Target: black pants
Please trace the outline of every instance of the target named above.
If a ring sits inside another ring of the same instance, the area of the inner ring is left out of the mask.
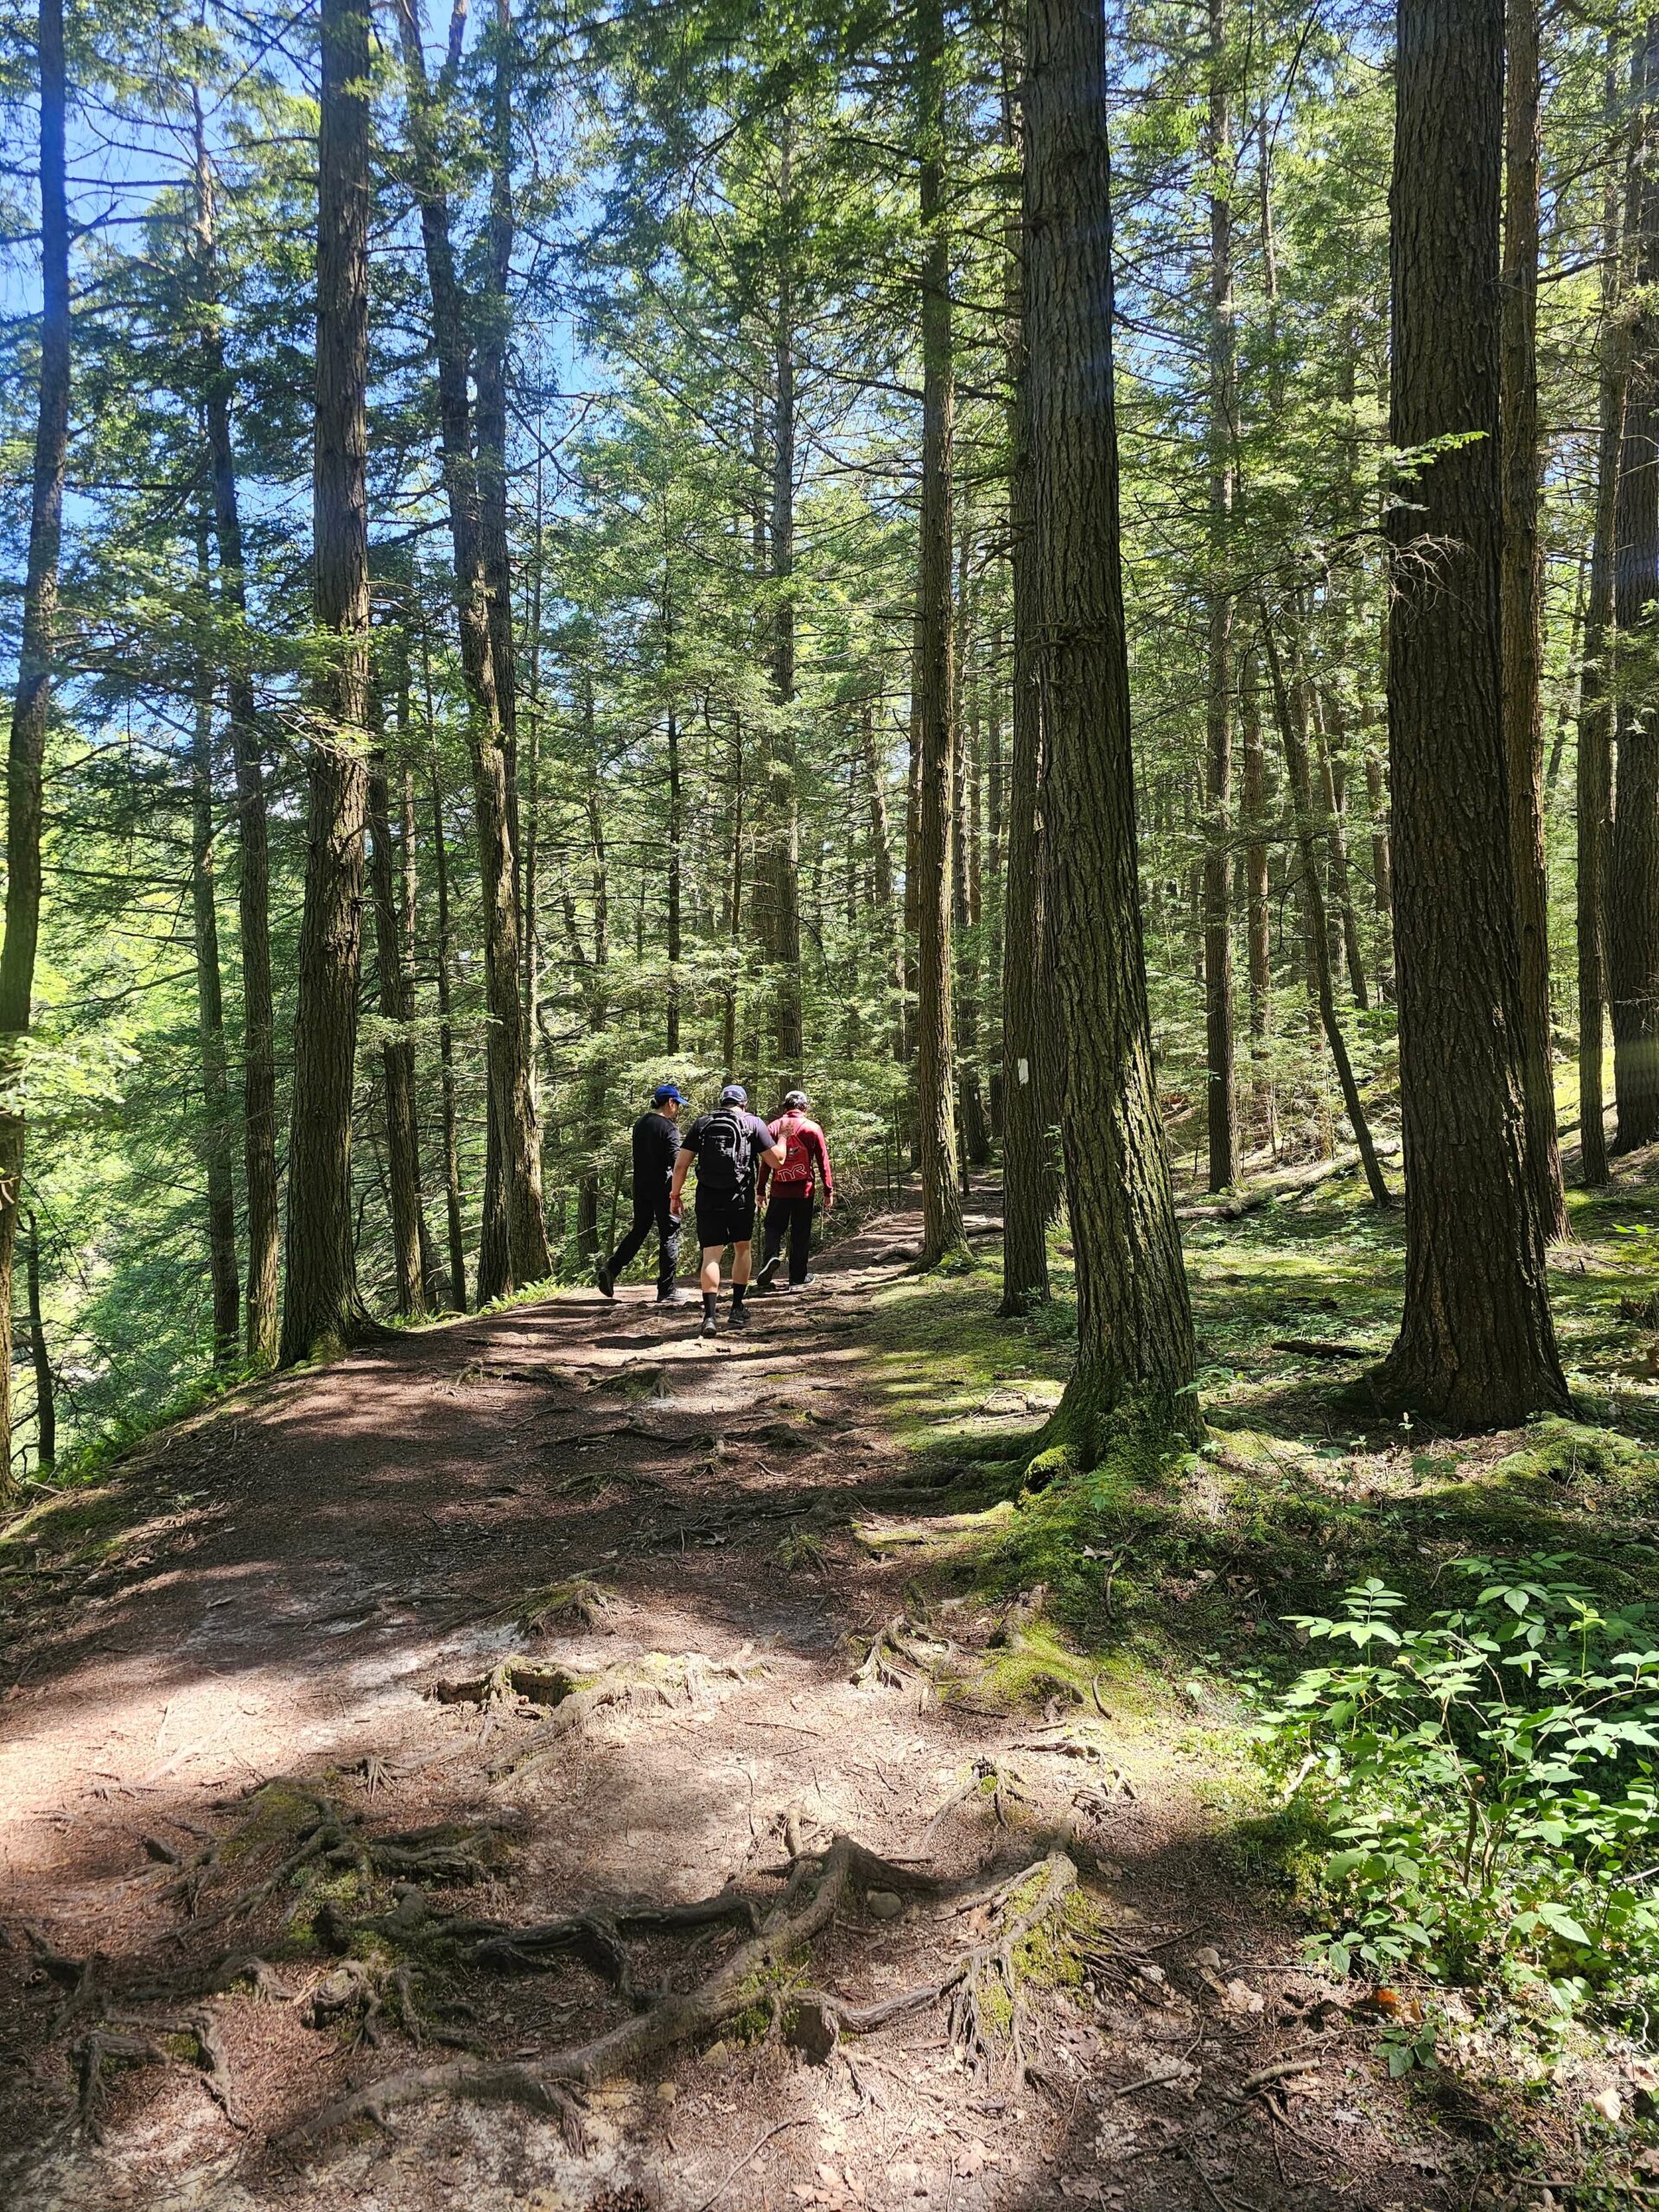
[[[764,1220],[763,1265],[780,1253],[786,1234],[789,1241],[789,1280],[798,1285],[804,1281],[808,1273],[815,1196],[811,1193],[803,1197],[774,1193],[769,1199]]]
[[[634,1194],[632,1224],[607,1262],[606,1273],[613,1278],[620,1275],[642,1247],[654,1227],[659,1236],[658,1286],[659,1294],[673,1287],[678,1259],[681,1224],[670,1217],[667,1187],[654,1194]]]

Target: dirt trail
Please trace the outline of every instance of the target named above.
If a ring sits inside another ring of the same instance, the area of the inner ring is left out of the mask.
[[[1452,2119],[1435,2126],[1379,2074],[1372,2031],[1297,1967],[1295,1940],[1234,1885],[1205,1825],[1203,1767],[1141,1721],[938,1694],[931,1674],[972,1671],[996,1616],[914,1588],[915,1552],[859,1542],[849,1523],[916,1523],[913,1463],[884,1429],[868,1301],[913,1258],[917,1224],[897,1215],[827,1254],[812,1291],[759,1302],[749,1336],[699,1343],[695,1306],[658,1313],[632,1288],[607,1307],[591,1292],[420,1333],[261,1391],[175,1432],[76,1514],[115,1541],[90,1572],[25,1577],[4,1674],[0,1989],[6,2202],[51,2207],[495,2209],[923,2208],[1427,2206],[1471,2202],[1477,2151]],[[560,2111],[524,2107],[547,2059],[634,2020],[660,2024],[778,1913],[824,1923],[741,1989],[741,2018],[639,2057]],[[291,2131],[363,2085],[441,2065],[451,2088],[307,2140]],[[627,1922],[628,1904],[705,1900],[737,1884],[714,1914],[676,1926]],[[887,2019],[856,2034],[847,2008],[904,1997]],[[535,1662],[511,1686],[485,1679],[514,1653]],[[556,1586],[562,1604],[526,1628],[531,1597]],[[896,1865],[836,1859],[837,1835]],[[899,1630],[853,1679],[885,1623]]]

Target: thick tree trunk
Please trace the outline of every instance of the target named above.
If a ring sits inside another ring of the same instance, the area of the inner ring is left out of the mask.
[[[1456,1429],[1513,1422],[1567,1402],[1548,1303],[1544,1225],[1528,1173],[1518,936],[1502,696],[1498,231],[1503,154],[1503,0],[1399,0],[1391,239],[1393,325],[1390,442],[1406,451],[1452,435],[1465,442],[1427,461],[1389,517],[1398,558],[1389,667],[1401,1084],[1406,1179],[1406,1287],[1401,1334],[1378,1379],[1388,1394]]]
[[[46,1338],[41,1294],[41,1240],[36,1216],[32,1210],[29,1212],[26,1254],[26,1287],[30,1354],[35,1382],[37,1471],[43,1472],[54,1467],[56,1459],[56,1424],[55,1382]]]
[[[229,645],[226,671],[227,715],[234,767],[238,855],[238,891],[244,1035],[243,1114],[247,1254],[245,1314],[246,1354],[257,1366],[274,1363],[278,1351],[281,1229],[277,1164],[274,1010],[270,942],[268,831],[262,749],[250,655],[245,558],[232,420],[232,380],[226,368],[217,306],[213,180],[198,101],[196,107],[197,208],[202,302],[202,389],[218,555],[220,607]]]
[[[1607,888],[1608,968],[1617,1118],[1614,1151],[1620,1154],[1659,1141],[1659,727],[1656,727],[1656,687],[1644,653],[1625,650],[1624,640],[1648,621],[1659,594],[1659,308],[1654,295],[1659,285],[1659,16],[1652,16],[1637,44],[1631,89],[1637,112],[1629,206],[1627,251],[1634,298],[1617,500],[1614,620],[1618,643],[1615,697],[1617,759]]]
[[[420,213],[437,367],[439,431],[454,566],[459,645],[466,690],[485,926],[485,982],[490,1022],[486,1048],[490,1108],[486,1192],[478,1284],[480,1303],[550,1273],[541,1192],[540,1144],[531,1079],[531,1039],[521,988],[523,937],[516,841],[516,699],[506,527],[505,353],[512,219],[499,152],[501,135],[511,129],[510,22],[502,6],[493,114],[493,187],[489,241],[490,289],[478,353],[478,454],[475,461],[467,390],[468,335],[466,311],[454,267],[450,219],[416,17],[410,0],[401,0],[399,15],[410,117],[413,184]]]
[[[308,775],[307,863],[296,1021],[285,1290],[281,1346],[283,1365],[337,1351],[363,1335],[368,1320],[355,1281],[351,1149],[365,858],[370,610],[366,480],[370,181],[368,144],[369,16],[364,0],[322,0],[314,512],[315,627],[329,658],[315,698]]]
[[[1285,753],[1300,871],[1300,890],[1306,919],[1310,976],[1319,1027],[1326,1039],[1373,1203],[1386,1209],[1392,1198],[1382,1175],[1336,1007],[1329,933],[1319,870],[1319,825],[1316,823],[1306,730],[1306,687],[1300,682],[1287,685],[1266,605],[1262,608],[1262,638],[1278,724]]]
[[[1050,1298],[1046,1233],[1058,1210],[1059,1192],[1052,1135],[1059,1103],[1047,1084],[1063,1046],[1052,1039],[1044,893],[1042,798],[1043,741],[1034,656],[1035,626],[1029,456],[1027,423],[1023,279],[1024,244],[1020,220],[1011,213],[1004,231],[1009,274],[1006,347],[1009,391],[1009,562],[1012,607],[1011,753],[1006,803],[1007,861],[1002,906],[1002,1113],[1004,1211],[1002,1314],[1015,1318]],[[1020,149],[1022,132],[1016,97],[1024,61],[1011,36],[1001,60],[1005,135],[1011,147]]]
[[[424,1307],[420,1227],[422,1209],[418,1135],[415,1101],[414,1047],[406,1027],[410,993],[404,971],[385,756],[378,752],[370,760],[369,821],[379,1002],[383,1019],[397,1026],[397,1033],[383,1046],[381,1056],[386,1124],[388,1192],[396,1271],[397,1311],[405,1316],[421,1313]]]
[[[1209,0],[1209,108],[1205,151],[1211,172],[1208,186],[1210,233],[1208,322],[1209,563],[1207,632],[1205,859],[1203,871],[1203,964],[1206,1015],[1206,1103],[1209,1190],[1229,1190],[1237,1179],[1239,1147],[1236,1123],[1232,955],[1230,897],[1232,767],[1232,597],[1224,588],[1223,569],[1230,557],[1229,527],[1234,497],[1236,412],[1232,257],[1231,123],[1228,70],[1226,0]]]
[[[17,675],[7,758],[6,882],[3,937],[0,941],[0,1499],[11,1494],[13,1287],[26,1143],[23,1041],[29,1027],[41,905],[43,761],[53,681],[70,382],[70,311],[65,147],[67,90],[61,0],[41,0],[38,21],[42,294],[40,381]]]
[[[794,605],[794,487],[796,429],[793,309],[791,269],[780,270],[774,362],[772,461],[769,536],[770,573],[776,596],[771,681],[778,721],[768,748],[769,846],[766,862],[767,951],[779,973],[774,1037],[785,1073],[799,1077],[803,1050],[799,892],[799,804],[792,711],[796,691]],[[781,197],[789,204],[791,165],[787,137],[781,158]]]
[[[1613,653],[1618,492],[1632,334],[1630,320],[1620,314],[1621,187],[1612,163],[1604,196],[1597,504],[1586,602],[1579,709],[1576,779],[1577,846],[1576,906],[1580,1101],[1583,1184],[1599,1188],[1610,1179],[1605,1117],[1605,1055],[1606,976],[1606,864],[1611,827],[1611,741],[1614,696]],[[1618,125],[1621,86],[1611,55],[1605,101],[1611,137]]]
[[[1502,323],[1503,615],[1503,701],[1521,960],[1522,1031],[1519,1040],[1527,1111],[1528,1165],[1534,1199],[1549,1239],[1565,1234],[1567,1224],[1558,1138],[1550,1015],[1550,959],[1544,826],[1538,507],[1539,453],[1536,331],[1539,228],[1540,112],[1539,0],[1506,0],[1505,165]]]
[[[1191,1433],[1198,1426],[1192,1329],[1154,1072],[1140,911],[1127,650],[1119,558],[1118,479],[1112,350],[1113,292],[1103,18],[1096,0],[1029,0],[1025,109],[1025,321],[1037,677],[1051,762],[1047,788],[1054,985],[1067,1063],[1061,1118],[1078,1297],[1078,1357],[1058,1418],[1089,1457],[1103,1447],[1106,1420],[1130,1404],[1159,1423]]]
[[[239,1294],[226,1051],[219,950],[213,815],[213,724],[215,685],[210,659],[203,653],[196,667],[192,770],[192,914],[203,1109],[202,1155],[206,1185],[208,1270],[212,1300],[214,1365],[233,1364],[239,1349]],[[204,518],[198,538],[199,569],[205,602],[209,582],[207,533]]]
[[[436,766],[430,772],[436,898],[436,982],[438,1003],[442,1131],[451,1304],[457,1312],[467,1310],[463,1223],[460,1177],[451,999],[451,937],[447,843]]]
[[[925,1262],[936,1262],[964,1246],[956,1124],[952,1006],[953,728],[955,709],[951,575],[954,384],[948,235],[944,181],[944,16],[939,0],[921,0],[917,11],[922,247],[921,341],[924,385],[916,652],[916,717],[919,781],[917,849],[918,887],[917,1096]]]

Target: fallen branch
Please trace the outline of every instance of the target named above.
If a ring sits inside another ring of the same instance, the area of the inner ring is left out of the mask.
[[[1342,1360],[1377,1358],[1381,1357],[1380,1348],[1362,1344],[1345,1342],[1333,1342],[1300,1338],[1273,1340],[1271,1348],[1275,1351],[1299,1354],[1309,1357]]]

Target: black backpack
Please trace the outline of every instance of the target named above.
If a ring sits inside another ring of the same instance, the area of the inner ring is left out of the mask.
[[[715,1197],[732,1197],[748,1188],[752,1177],[752,1135],[743,1119],[735,1112],[724,1109],[709,1114],[702,1132],[698,1157],[699,1189]]]

